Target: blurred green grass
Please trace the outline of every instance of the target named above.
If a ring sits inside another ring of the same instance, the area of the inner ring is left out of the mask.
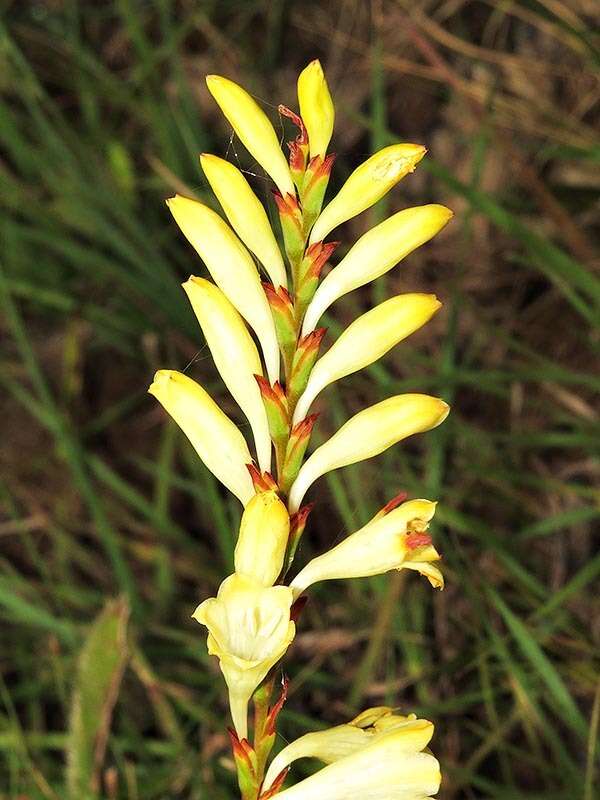
[[[416,389],[440,394],[455,407],[445,426],[366,465],[331,474],[313,492],[319,503],[299,558],[307,558],[357,526],[399,489],[440,499],[434,538],[443,555],[448,589],[435,596],[421,580],[397,576],[317,587],[287,665],[295,686],[282,720],[285,738],[349,717],[360,706],[389,703],[436,720],[434,748],[446,772],[441,798],[593,799],[597,780],[600,555],[592,538],[599,516],[598,337],[600,282],[591,242],[597,222],[600,148],[593,132],[598,52],[586,6],[539,3],[444,4],[247,2],[48,2],[4,2],[0,42],[1,325],[0,570],[0,798],[63,798],[68,723],[79,654],[89,628],[109,597],[124,593],[131,606],[129,661],[118,697],[105,761],[107,798],[235,798],[224,726],[224,689],[189,613],[230,568],[239,511],[208,473],[144,391],[156,367],[187,368],[218,396],[222,391],[179,283],[201,267],[174,228],[161,200],[178,189],[207,196],[196,155],[205,149],[228,154],[253,171],[215,112],[203,87],[203,74],[220,71],[244,82],[274,115],[278,101],[294,105],[294,75],[309,58],[322,57],[338,107],[335,186],[369,152],[399,138],[425,142],[431,155],[379,208],[343,229],[346,244],[391,209],[424,202],[443,201],[458,211],[451,229],[369,290],[346,297],[327,321],[331,336],[368,304],[400,290],[435,290],[446,306],[439,319],[380,363],[323,394],[319,436],[324,436],[357,409],[388,395]],[[258,177],[255,184],[268,202],[268,185]]]

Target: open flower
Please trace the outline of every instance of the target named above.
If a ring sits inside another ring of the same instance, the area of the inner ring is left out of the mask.
[[[289,507],[294,512],[298,510],[306,492],[312,483],[327,472],[376,456],[408,436],[430,430],[443,422],[449,412],[449,406],[441,399],[421,394],[405,394],[389,398],[358,413],[349,420],[327,441],[314,451],[302,467],[290,490]]]
[[[292,581],[291,586],[296,598],[311,585],[319,581],[346,578],[366,577],[384,573],[391,570],[414,569],[425,575],[433,586],[443,588],[443,575],[431,562],[439,560],[440,556],[431,543],[431,539],[426,533],[429,523],[435,512],[436,504],[428,500],[416,499],[404,503],[380,518],[370,522],[358,531],[352,534],[330,550],[310,561]]]
[[[303,394],[298,401],[293,420],[294,424],[306,416],[314,399],[321,390],[336,380],[343,378],[373,363],[380,358],[399,342],[424,325],[441,306],[435,295],[411,293],[390,298],[361,316],[349,325],[325,354],[314,366]]]
[[[333,229],[367,209],[377,202],[407,174],[413,171],[420,160],[424,157],[426,150],[422,145],[402,143],[392,145],[384,148],[373,155],[354,170],[337,194],[324,209],[318,218],[311,232],[310,244],[322,241]]]
[[[300,74],[298,81],[298,97],[300,109],[300,113],[308,134],[310,158],[317,156],[324,158],[332,135],[335,116],[335,111],[327,83],[319,60],[313,60]]]
[[[370,742],[359,747],[349,754],[329,764],[316,773],[277,795],[278,800],[359,800],[423,800],[436,794],[440,785],[441,777],[438,760],[432,755],[423,751],[433,735],[434,726],[426,720],[409,720],[380,734],[374,733]]]
[[[269,377],[272,383],[278,379],[280,357],[274,324],[269,305],[261,283],[258,271],[250,254],[224,220],[215,212],[200,202],[177,195],[167,200],[167,204],[180,229],[203,260],[215,282],[237,310],[255,332],[261,345]]]
[[[295,197],[295,189],[287,162],[279,143],[277,135],[269,119],[249,93],[233,81],[217,75],[209,75],[206,79],[207,87],[240,140],[249,152],[271,177],[284,197],[287,193]]]
[[[435,236],[449,221],[453,212],[437,203],[400,211],[367,232],[357,241],[343,259],[322,281],[307,309],[301,333],[305,335],[315,328],[322,314],[341,296],[383,275],[414,250]]]
[[[295,635],[295,625],[290,619],[290,610],[292,603],[292,590],[285,586],[265,587],[250,577],[235,573],[224,580],[219,589],[216,598],[209,598],[199,605],[192,617],[208,628],[208,652],[217,656],[229,690],[229,700],[232,717],[239,739],[247,738],[247,705],[254,691],[270,670],[284,654]]]
[[[227,388],[248,419],[254,436],[258,462],[262,471],[269,471],[271,466],[271,443],[266,412],[255,377],[262,374],[262,366],[256,346],[242,318],[221,290],[208,280],[192,276],[183,285],[202,329],[215,364]]]
[[[287,280],[284,262],[266,213],[265,209],[240,170],[230,162],[211,154],[202,154],[200,158],[202,168],[233,229],[242,241],[261,263],[268,274],[275,288],[282,286],[287,288]]]
[[[407,716],[394,714],[390,707],[376,707],[362,712],[350,722],[328,729],[306,734],[283,748],[270,764],[264,780],[263,789],[268,789],[282,771],[298,759],[305,758],[315,758],[327,764],[333,763],[354,753],[369,745],[396,728],[403,728],[404,742],[407,750],[420,751],[429,743],[433,733],[433,724],[426,720],[418,720],[415,714]]]
[[[253,579],[265,587],[273,586],[282,569],[290,530],[290,519],[286,507],[274,491],[265,491],[257,493],[250,501],[243,512],[234,558],[236,572]]]
[[[241,432],[198,383],[181,373],[171,370],[160,370],[154,375],[154,380],[148,390],[161,404],[183,431],[208,469],[245,505],[254,494],[254,488],[246,465],[251,463],[252,459],[245,440]]]

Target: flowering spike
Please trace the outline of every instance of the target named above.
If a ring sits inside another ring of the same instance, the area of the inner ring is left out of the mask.
[[[248,92],[231,80],[217,75],[209,75],[206,79],[207,87],[240,140],[249,152],[271,177],[282,194],[290,193],[294,194],[294,186],[285,157],[280,147],[277,135],[269,119]]]
[[[288,118],[299,128],[299,133],[294,141],[288,143],[288,147],[290,151],[290,169],[293,180],[299,192],[302,187],[309,153],[307,132],[302,119],[290,109],[283,105],[279,105],[278,108],[279,113]]]
[[[275,325],[276,333],[283,359],[285,376],[287,381],[290,375],[292,362],[296,346],[297,337],[296,322],[293,300],[289,292],[283,286],[276,290],[271,284],[263,283],[263,287],[269,303]]]
[[[200,158],[202,168],[231,225],[238,236],[263,265],[275,287],[282,286],[287,288],[287,278],[283,259],[264,208],[242,173],[236,166],[225,160],[214,155],[203,153]]]
[[[279,213],[287,258],[291,267],[295,283],[297,269],[302,259],[306,238],[303,229],[303,221],[301,209],[295,195],[289,194],[283,196],[277,192],[273,192],[274,197]]]
[[[291,430],[285,454],[284,464],[280,476],[280,483],[281,491],[286,494],[299,472],[310,438],[315,422],[319,415],[313,414],[297,423]]]
[[[322,240],[337,226],[359,214],[377,202],[400,180],[408,173],[414,171],[416,166],[426,153],[426,147],[414,144],[395,144],[382,149],[354,170],[338,193],[325,208],[313,228],[310,239],[310,243]]]

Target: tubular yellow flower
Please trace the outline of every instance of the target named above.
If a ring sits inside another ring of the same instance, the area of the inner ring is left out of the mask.
[[[311,158],[317,156],[325,157],[332,134],[334,125],[335,111],[327,83],[319,60],[313,60],[300,74],[297,87],[300,110],[300,114],[307,130],[309,142],[309,150]]]
[[[412,293],[399,295],[389,299],[361,316],[350,325],[320,360],[316,364],[311,373],[305,391],[298,401],[293,420],[294,424],[306,416],[312,403],[319,392],[334,381],[347,376],[373,363],[388,352],[392,347],[426,323],[442,305],[434,295]]]
[[[298,759],[309,757],[318,759],[326,764],[331,764],[360,750],[367,745],[371,744],[395,728],[402,728],[404,736],[403,741],[404,752],[418,752],[428,745],[433,733],[433,724],[426,720],[418,720],[414,714],[408,717],[393,714],[392,709],[381,707],[363,712],[349,723],[341,725],[325,730],[307,734],[289,744],[277,755],[268,768],[264,781],[263,790],[268,789],[283,770]]]
[[[235,573],[223,581],[215,598],[209,598],[199,605],[192,617],[208,628],[208,651],[219,658],[221,669],[228,686],[231,714],[239,738],[247,738],[247,705],[254,691],[270,670],[284,654],[295,635],[295,625],[290,619],[292,596],[291,588],[284,586],[266,587],[249,577]]]
[[[376,153],[354,170],[337,194],[323,210],[311,231],[310,244],[322,241],[335,228],[366,210],[377,202],[407,174],[413,171],[426,152],[426,148],[416,144],[402,143],[386,147]]]
[[[282,569],[290,530],[290,519],[286,507],[274,491],[264,491],[254,496],[247,505],[242,516],[239,535],[234,555],[235,571],[256,581],[265,587],[273,586]]]
[[[344,578],[366,577],[385,573],[393,569],[416,568],[416,562],[420,565],[439,560],[440,556],[430,542],[429,537],[424,534],[435,512],[436,503],[426,500],[412,500],[404,503],[379,520],[369,523],[328,551],[309,562],[292,582],[291,587],[296,598],[311,585],[319,581]],[[443,579],[438,569],[434,567],[423,571],[436,588],[443,588]]]
[[[443,422],[449,411],[449,407],[443,400],[423,394],[404,394],[387,399],[358,413],[344,424],[330,439],[314,451],[302,467],[290,491],[289,506],[292,512],[297,511],[306,492],[313,482],[329,471],[376,456],[394,444],[411,435],[432,429]]]
[[[242,318],[219,288],[207,280],[193,276],[183,285],[203,331],[216,366],[231,394],[250,422],[255,442],[258,460],[261,470],[269,471],[271,467],[271,443],[266,412],[254,374],[262,376],[262,367],[257,349]]]
[[[274,382],[279,377],[279,350],[271,311],[253,259],[225,221],[217,214],[202,203],[177,195],[166,202],[175,220],[190,243],[202,258],[215,282],[255,332],[261,345],[270,381]]]
[[[403,727],[394,728],[359,750],[330,764],[294,786],[277,794],[278,800],[383,800],[424,800],[438,792],[441,777],[438,760],[432,755],[422,751],[421,745],[428,742],[433,732],[433,725],[425,724],[421,737]]]
[[[283,286],[287,289],[287,279],[283,259],[264,208],[240,170],[228,161],[211,154],[202,154],[200,159],[203,170],[233,229],[244,243],[262,264],[275,287]]]
[[[181,373],[171,370],[160,370],[155,374],[153,382],[148,390],[161,404],[183,431],[209,470],[245,505],[255,493],[246,465],[253,462],[245,440],[239,430],[198,383]]]
[[[343,295],[383,275],[408,254],[437,234],[448,222],[452,216],[452,212],[444,206],[433,204],[402,210],[364,234],[354,245],[338,265],[327,275],[318,288],[307,310],[302,330],[303,336],[314,329],[322,315],[334,301]]]
[[[206,79],[208,89],[219,106],[240,140],[249,152],[271,177],[284,197],[288,193],[295,197],[295,189],[287,162],[279,143],[277,135],[269,119],[249,93],[233,81],[217,75],[209,75]]]

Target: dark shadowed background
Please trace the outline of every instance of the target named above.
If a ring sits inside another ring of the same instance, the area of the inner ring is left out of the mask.
[[[339,154],[328,197],[366,156],[392,141],[416,141],[429,147],[429,157],[378,206],[343,227],[341,252],[384,215],[409,205],[441,201],[457,213],[449,228],[377,283],[343,298],[326,321],[331,335],[378,300],[403,291],[436,292],[445,307],[433,321],[374,366],[320,395],[318,442],[359,409],[390,395],[415,390],[441,395],[454,406],[447,424],[370,462],[328,475],[310,491],[318,503],[300,553],[301,562],[355,529],[399,490],[441,500],[432,535],[444,558],[447,589],[438,594],[413,573],[320,586],[314,592],[287,663],[294,687],[280,727],[286,739],[348,719],[360,708],[388,703],[436,721],[435,749],[445,773],[441,798],[592,800],[599,785],[594,773],[599,712],[600,556],[592,535],[600,516],[598,419],[600,279],[593,241],[600,218],[598,5],[592,0],[301,2],[235,0],[3,0],[0,36],[0,239],[0,415],[0,798],[65,798],[65,761],[101,782],[105,798],[227,800],[236,796],[226,735],[225,688],[190,612],[229,573],[240,508],[203,467],[180,432],[145,391],[157,367],[183,369],[206,385],[232,416],[238,413],[219,381],[179,283],[203,267],[172,221],[162,200],[176,191],[209,198],[197,155],[203,151],[225,154],[253,174],[259,171],[230,132],[204,85],[205,73],[220,73],[237,80],[258,97],[284,139],[294,133],[277,115],[278,102],[294,107],[298,71],[313,57],[321,58],[338,111],[332,149]],[[102,763],[85,763],[97,729],[111,733]],[[270,204],[270,183],[258,173],[252,185]],[[109,599],[118,597],[95,625],[89,628]],[[97,709],[87,722],[80,708]]]

